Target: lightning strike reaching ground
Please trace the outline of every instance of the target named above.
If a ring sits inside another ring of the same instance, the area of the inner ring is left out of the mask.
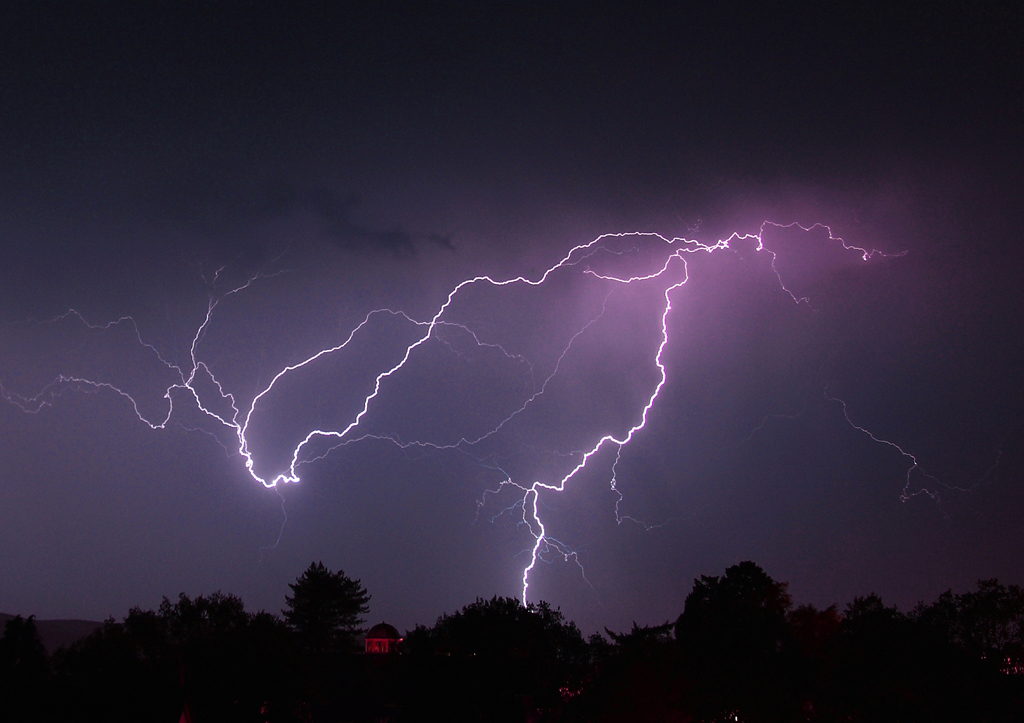
[[[173,363],[155,344],[148,342],[131,316],[96,325],[73,308],[47,323],[75,320],[94,333],[127,328],[140,349],[172,376],[173,382],[163,390],[164,410],[156,416],[144,414],[134,394],[108,380],[61,373],[33,395],[22,395],[0,384],[0,395],[27,413],[39,413],[70,391],[119,394],[131,407],[139,420],[153,430],[167,428],[181,405],[190,404],[220,432],[200,429],[219,440],[226,432],[229,447],[240,456],[250,477],[268,488],[301,481],[299,467],[321,460],[338,448],[366,440],[384,441],[402,448],[453,452],[468,455],[481,465],[503,475],[496,489],[487,489],[478,504],[478,514],[489,496],[513,490],[517,500],[497,514],[521,514],[520,526],[534,539],[520,580],[523,603],[528,599],[531,573],[539,562],[554,558],[574,562],[584,574],[579,551],[552,536],[542,518],[541,495],[560,493],[607,449],[615,449],[608,484],[616,498],[614,513],[619,524],[627,520],[655,528],[620,512],[623,495],[618,486],[618,465],[630,442],[643,431],[670,376],[663,355],[671,342],[669,320],[675,307],[674,296],[690,280],[689,258],[724,253],[741,241],[753,245],[755,252],[767,254],[780,290],[797,305],[811,304],[810,298],[790,289],[777,265],[778,253],[765,247],[765,231],[792,229],[828,235],[821,242],[835,244],[865,261],[894,255],[849,245],[824,225],[777,224],[765,221],[755,233],[736,233],[710,244],[651,233],[611,233],[575,247],[535,278],[520,276],[504,279],[479,274],[454,286],[429,320],[417,320],[396,309],[371,309],[344,339],[281,369],[244,404],[237,391],[227,390],[199,350],[220,304],[277,274],[262,272],[223,293],[215,292],[222,268],[207,283],[210,292],[204,315],[189,341],[186,364]],[[656,290],[657,341],[648,359],[652,380],[626,421],[603,423],[604,428],[582,435],[588,438],[581,448],[549,451],[568,463],[543,473],[509,472],[490,444],[543,400],[553,382],[566,374],[565,361],[608,313],[610,297],[625,286]],[[446,338],[442,332],[463,335],[473,347],[496,353],[507,362],[525,368],[530,378],[541,372],[541,383],[524,390],[519,401],[489,424],[448,441],[425,438],[409,439],[367,424],[375,408],[386,396],[393,381],[417,365],[423,349],[433,341],[458,355],[454,338]],[[346,422],[335,426],[308,429],[291,451],[286,467],[268,473],[252,431],[258,419],[273,414],[269,400],[284,381],[325,359],[344,353],[357,338],[370,333],[385,318],[417,330],[395,359],[373,374],[371,387]],[[556,275],[598,285],[603,300],[590,316],[581,320],[560,346],[560,352],[545,372],[521,350],[513,349],[475,328],[453,309],[471,289],[535,288],[551,284]],[[848,425],[877,443],[893,448],[909,462],[902,499],[921,493],[911,491],[910,474],[920,469],[917,458],[895,443],[879,437],[853,421],[843,400],[827,397],[841,405]],[[653,246],[655,260],[638,271],[616,274],[616,265],[629,268],[625,258],[638,259],[640,246]]]

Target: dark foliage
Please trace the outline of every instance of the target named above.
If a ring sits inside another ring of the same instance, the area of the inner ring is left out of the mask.
[[[239,597],[223,594],[165,600],[156,611],[133,609],[123,621],[108,620],[98,631],[47,659],[32,618],[9,620],[0,643],[0,690],[4,721],[64,720],[97,714],[110,721],[176,721],[187,703],[195,721],[309,722],[316,721],[541,721],[610,723],[616,721],[868,723],[877,721],[1002,723],[1024,719],[1024,679],[1020,666],[1023,606],[1021,589],[981,580],[975,593],[946,594],[906,615],[874,595],[856,598],[844,608],[792,607],[785,583],[777,582],[751,561],[727,568],[723,576],[698,578],[677,621],[583,638],[576,626],[545,603],[525,605],[511,598],[482,599],[407,634],[401,655],[374,655],[355,652],[350,643],[369,597],[359,583],[314,563],[295,583],[288,601],[291,624],[265,612],[247,613]],[[314,629],[335,643],[310,648]],[[321,611],[302,619],[298,611]]]
[[[288,719],[298,700],[297,682],[290,672],[296,658],[289,629],[279,619],[266,613],[246,614],[242,601],[235,596],[217,593],[192,599],[182,593],[174,604],[165,598],[157,612],[133,609],[121,624],[110,620],[99,631],[54,656],[68,713],[78,710],[101,710],[111,720],[177,720],[186,701],[197,720],[247,721],[259,719],[263,709],[271,719]]]
[[[37,631],[33,616],[26,618],[17,616],[7,621],[0,643],[0,704],[3,708],[2,713],[5,720],[18,721],[37,720],[48,708],[46,697],[51,685],[50,673],[45,650]]]
[[[828,666],[818,678],[812,691],[813,708],[819,720],[1006,721],[1017,719],[1020,709],[1014,699],[1021,689],[1019,677],[1012,679],[984,665],[982,659],[969,656],[927,627],[893,607],[887,607],[876,594],[856,599],[847,606],[840,631],[827,648]]]
[[[287,609],[283,611],[284,619],[291,628],[297,632],[306,650],[312,654],[321,656],[327,653],[351,648],[364,620],[362,616],[369,612],[368,604],[371,597],[358,579],[354,580],[345,575],[343,570],[333,572],[324,566],[321,561],[310,565],[290,587],[294,593],[286,598]]]
[[[587,646],[575,624],[566,622],[560,612],[543,603],[524,605],[516,598],[495,597],[490,600],[479,599],[458,612],[440,617],[433,628],[418,627],[408,636],[407,647],[415,672],[405,708],[413,720],[442,716],[449,720],[519,721],[538,718],[557,709],[567,691],[578,690],[588,663]]]
[[[1015,585],[1005,586],[993,579],[978,581],[978,591],[958,595],[946,590],[933,605],[920,604],[913,613],[916,619],[973,657],[986,660],[999,667],[1019,672],[1024,669],[1024,590]]]
[[[685,674],[700,693],[692,700],[694,714],[701,718],[714,718],[730,714],[746,718],[768,720],[787,720],[795,714],[796,697],[792,689],[793,639],[786,618],[792,602],[786,584],[775,581],[753,562],[743,562],[727,569],[723,577],[702,576],[695,584],[675,625],[676,638]]]
[[[688,721],[685,703],[693,693],[692,687],[681,673],[671,623],[655,626],[641,627],[634,622],[632,629],[624,634],[606,630],[612,642],[597,634],[589,638],[593,664],[582,685],[566,700],[565,717],[571,721]]]
[[[821,661],[825,659],[832,643],[841,631],[843,618],[838,612],[837,606],[833,605],[823,610],[818,610],[812,605],[802,605],[790,611],[787,615],[790,633],[801,657],[809,661]]]
[[[945,595],[933,606],[920,606],[912,617],[884,604],[876,594],[854,600],[841,615],[835,605],[821,611],[809,605],[792,609],[785,584],[776,582],[751,562],[729,568],[723,576],[698,578],[670,637],[665,626],[638,627],[626,633],[609,633],[611,643],[599,636],[591,638],[593,666],[579,693],[564,705],[562,721],[816,721],[823,723],[873,721],[1015,721],[1024,714],[1024,675],[1012,674],[1018,621],[1015,588],[1003,588],[993,581],[982,581],[978,592],[959,596]]]

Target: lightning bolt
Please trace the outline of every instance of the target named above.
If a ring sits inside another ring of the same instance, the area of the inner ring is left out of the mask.
[[[778,255],[764,245],[765,232],[791,229],[828,234],[826,240],[854,253],[865,262],[877,257],[903,256],[850,245],[825,225],[778,224],[766,221],[754,233],[736,233],[710,244],[686,238],[670,238],[654,233],[609,233],[574,247],[537,277],[518,276],[503,279],[485,275],[467,278],[453,287],[429,319],[417,320],[400,311],[386,308],[370,310],[339,343],[321,349],[299,361],[284,366],[245,404],[222,384],[198,351],[219,306],[230,298],[247,292],[260,282],[284,272],[261,272],[222,293],[216,290],[223,268],[217,269],[211,279],[199,271],[208,289],[206,308],[188,343],[187,363],[174,363],[153,343],[146,340],[134,319],[128,315],[103,324],[94,324],[73,308],[46,323],[75,320],[89,332],[100,333],[123,327],[129,330],[140,348],[174,379],[163,391],[163,410],[147,417],[131,392],[107,380],[60,373],[33,395],[21,395],[0,384],[0,396],[27,413],[38,414],[68,392],[109,393],[123,398],[143,424],[154,430],[164,430],[175,418],[177,405],[186,400],[232,441],[229,445],[253,480],[270,489],[300,481],[299,467],[321,460],[338,448],[371,439],[388,442],[404,449],[450,451],[468,455],[481,465],[504,475],[496,489],[488,489],[477,504],[478,515],[489,497],[513,490],[516,500],[497,514],[521,515],[519,524],[533,539],[521,577],[521,598],[527,603],[531,575],[539,561],[559,558],[576,563],[586,581],[580,551],[552,536],[542,520],[541,496],[563,492],[606,449],[615,449],[608,486],[617,497],[614,511],[618,524],[626,520],[653,527],[620,512],[623,495],[618,486],[618,466],[623,453],[634,438],[643,431],[669,378],[663,356],[670,342],[669,323],[676,293],[690,278],[688,259],[700,254],[709,255],[725,252],[739,242],[753,242],[756,252],[767,254],[779,287],[797,306],[811,302],[788,287],[777,265]],[[552,368],[515,409],[487,429],[451,443],[401,439],[398,435],[365,430],[366,420],[392,380],[413,364],[419,349],[433,341],[445,345],[452,354],[459,354],[443,331],[465,335],[476,347],[490,349],[527,368],[531,379],[536,371],[529,358],[483,338],[466,323],[450,317],[453,304],[472,288],[541,287],[561,272],[575,271],[608,288],[601,310],[579,326],[564,345]],[[655,288],[658,292],[659,338],[650,362],[656,378],[624,429],[596,435],[584,448],[566,452],[566,459],[573,460],[565,473],[548,479],[513,479],[494,454],[478,451],[547,395],[550,383],[563,372],[564,362],[575,346],[606,315],[610,294],[622,287]],[[348,421],[333,428],[313,428],[293,447],[287,467],[271,474],[257,472],[258,451],[251,440],[252,425],[282,381],[322,359],[341,353],[382,318],[397,319],[418,331],[395,360],[374,376],[371,388]],[[623,256],[636,253],[637,248],[615,248],[614,243],[661,244],[663,260],[645,273],[617,274],[599,270],[598,255]],[[844,401],[828,398],[841,405],[849,426],[904,456],[910,465],[902,498],[910,497],[910,474],[919,467],[917,458],[895,443],[878,437],[852,420]]]

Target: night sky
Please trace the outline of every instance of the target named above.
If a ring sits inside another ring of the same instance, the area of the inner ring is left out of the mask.
[[[826,605],[875,591],[904,609],[982,578],[1024,584],[1024,23],[1019,3],[371,4],[258,10],[250,4],[63,4],[0,11],[0,610],[43,618],[104,618],[158,605],[162,596],[238,593],[251,609],[281,609],[288,584],[314,559],[361,579],[373,596],[370,617],[407,629],[479,597],[518,596],[535,541],[524,521],[523,493],[501,482],[557,484],[606,433],[620,437],[638,422],[660,379],[656,360],[668,292],[666,378],[644,426],[620,452],[606,443],[563,492],[541,491],[537,511],[550,537],[531,573],[529,598],[556,604],[585,631],[662,622],[680,613],[693,579],[745,559],[789,584],[795,601]],[[248,471],[214,379],[246,409],[287,366],[339,345],[365,320],[349,345],[281,378],[257,406],[246,432],[255,475],[272,479],[311,429],[341,430],[354,419],[376,379],[428,331],[346,439],[316,438],[303,448],[297,482],[266,489]],[[660,271],[676,250],[760,231],[763,221],[826,225],[848,245],[879,252],[866,261],[823,229],[764,227],[764,248],[735,238],[726,250],[681,252],[661,276],[631,285],[600,278]],[[428,323],[463,279],[530,279],[569,258],[543,285],[478,283],[462,288],[432,331]],[[181,368],[210,414],[182,389],[165,394]]]

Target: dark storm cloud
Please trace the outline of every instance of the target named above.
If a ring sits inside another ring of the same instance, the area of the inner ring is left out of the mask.
[[[418,246],[426,244],[450,250],[455,249],[450,236],[431,232],[412,231],[396,226],[379,230],[356,220],[361,197],[355,192],[340,192],[325,186],[304,186],[280,180],[253,184],[230,178],[210,178],[198,182],[194,178],[183,184],[179,179],[171,183],[164,182],[159,190],[152,194],[150,202],[156,213],[170,223],[191,231],[223,231],[228,228],[251,227],[279,220],[295,221],[303,217],[311,219],[322,237],[343,251],[356,252],[378,252],[398,256],[414,255]]]
[[[354,222],[351,217],[360,199],[354,194],[338,194],[329,189],[321,187],[298,193],[293,196],[292,212],[306,210],[312,211],[323,223],[325,234],[340,248],[348,250],[370,249],[383,251],[396,255],[414,254],[417,243],[428,243],[450,250],[455,250],[450,237],[434,233],[415,233],[397,228],[382,231],[372,229]]]

